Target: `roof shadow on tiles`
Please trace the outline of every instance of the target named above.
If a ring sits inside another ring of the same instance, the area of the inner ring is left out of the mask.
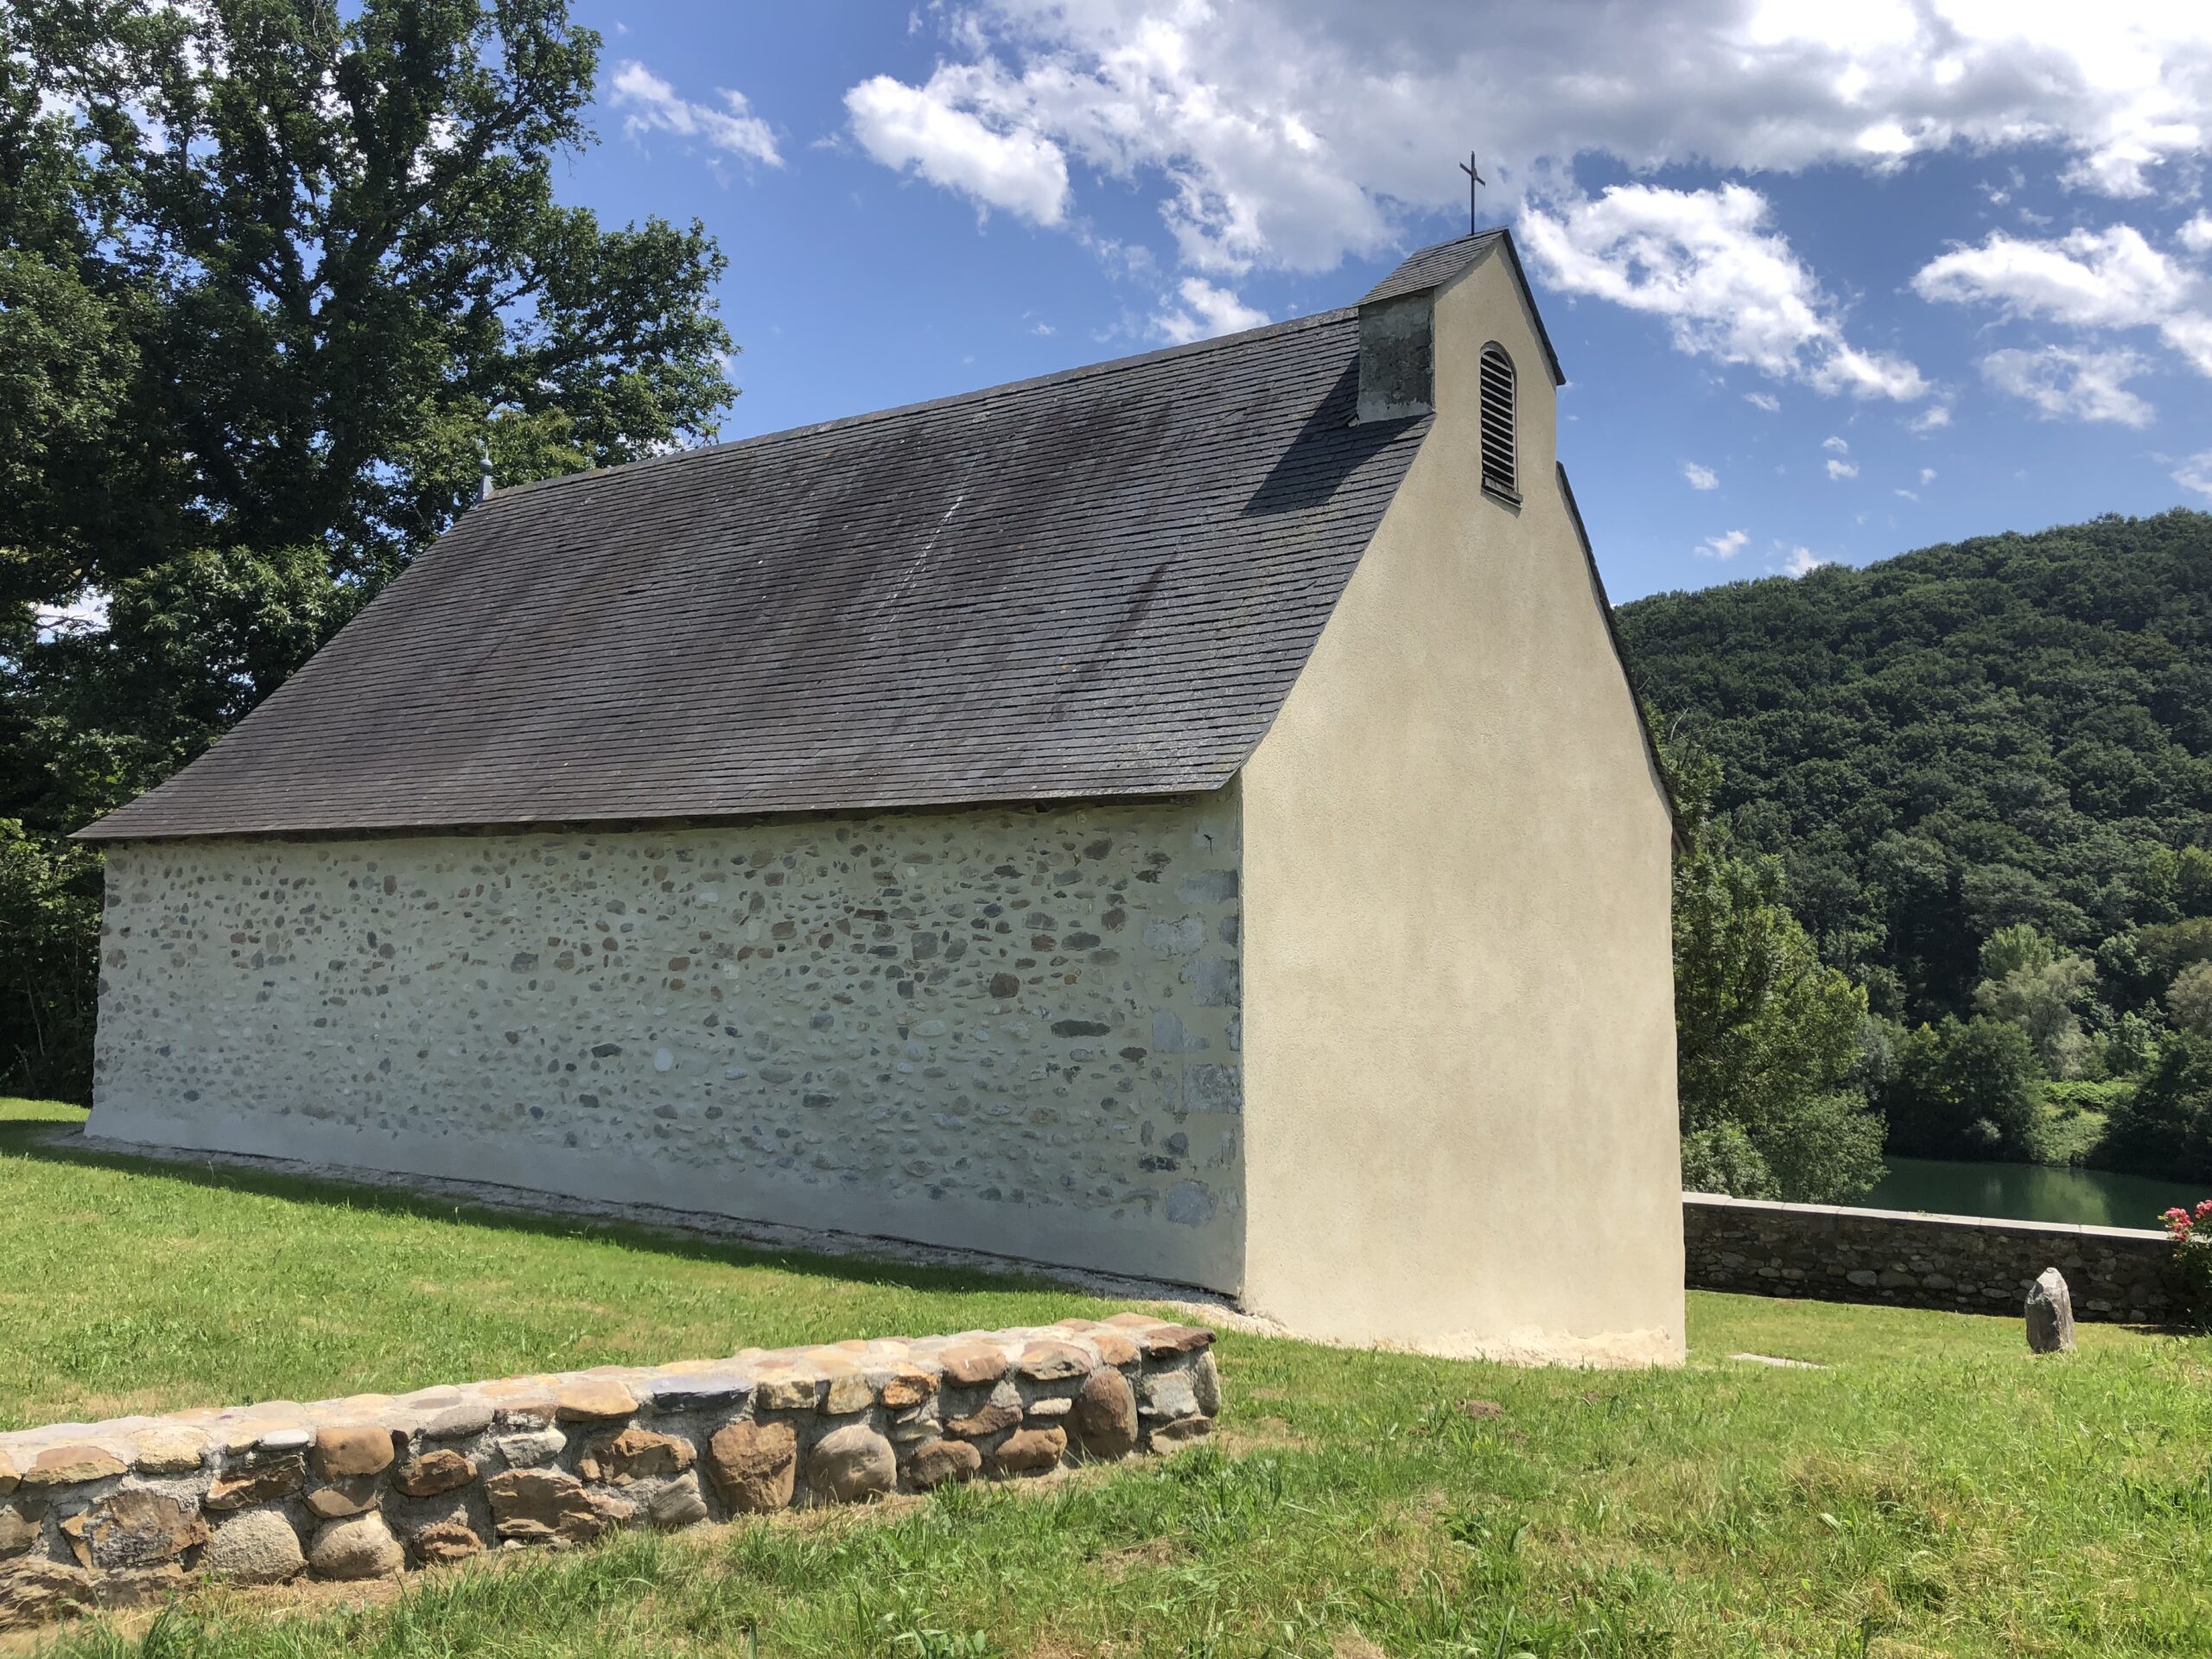
[[[1358,391],[1358,365],[1356,359],[1347,363],[1343,372],[1243,507],[1243,517],[1262,517],[1313,509],[1328,504],[1342,485],[1390,443],[1407,435],[1421,416],[1385,422],[1353,423]]]

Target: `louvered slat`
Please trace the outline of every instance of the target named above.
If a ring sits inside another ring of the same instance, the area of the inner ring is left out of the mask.
[[[1515,370],[1508,355],[1494,342],[1484,347],[1480,363],[1481,459],[1484,483],[1517,495],[1514,415],[1515,396]]]

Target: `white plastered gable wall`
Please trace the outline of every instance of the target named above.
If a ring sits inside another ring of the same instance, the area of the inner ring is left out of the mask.
[[[1248,1305],[1305,1333],[1441,1351],[1614,1363],[1676,1360],[1683,1351],[1683,1287],[1669,906],[1671,819],[1555,468],[1555,390],[1524,289],[1496,248],[1435,296],[1435,424],[1275,723],[1244,770]],[[1516,365],[1519,506],[1484,495],[1479,484],[1479,356],[1495,340]]]

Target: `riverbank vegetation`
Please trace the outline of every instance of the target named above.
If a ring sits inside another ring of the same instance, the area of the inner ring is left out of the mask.
[[[1877,564],[1659,596],[1621,607],[1622,633],[1693,807],[1698,859],[1730,864],[1738,909],[1761,919],[1709,937],[1780,936],[1783,915],[1802,937],[1766,952],[1777,972],[1761,1001],[1738,1004],[1745,1025],[1804,1020],[1819,1048],[1819,1125],[1845,1148],[1811,1178],[1732,1153],[1783,1142],[1804,1119],[1804,1098],[1746,1109],[1698,1068],[1709,1039],[1692,1020],[1682,1028],[1687,1173],[1726,1189],[1826,1199],[1855,1196],[1871,1178],[1858,1152],[1871,1113],[1885,1149],[1901,1155],[2094,1164],[2137,1173],[2212,1180],[2212,515],[2179,511],[1926,549]],[[1711,1006],[1712,951],[1684,947],[1677,923],[1678,991],[1688,1007]],[[1844,995],[1863,1006],[1847,1061],[1831,1035]]]
[[[1088,1654],[1452,1659],[1458,1656],[2142,1656],[2196,1651],[2212,1621],[2212,1516],[2201,1450],[2212,1433],[2212,1341],[2084,1324],[2075,1355],[2031,1357],[2018,1319],[1692,1294],[1687,1367],[1641,1373],[1533,1370],[1222,1333],[1223,1427],[1210,1448],[1043,1483],[769,1519],[428,1574],[403,1587],[193,1593],[175,1609],[59,1631],[48,1659],[324,1659],[413,1656],[885,1655],[904,1659]],[[7,1425],[283,1395],[311,1398],[540,1369],[728,1353],[741,1347],[1098,1315],[1115,1306],[1046,1282],[762,1253],[558,1218],[475,1215],[397,1193],[60,1152],[0,1122],[0,1421]],[[0,1119],[71,1115],[14,1105]]]

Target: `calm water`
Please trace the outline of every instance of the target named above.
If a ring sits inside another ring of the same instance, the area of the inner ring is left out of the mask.
[[[2171,1205],[2189,1206],[2212,1194],[2212,1188],[2106,1172],[2023,1164],[1974,1162],[1887,1157],[1889,1173],[1859,1205],[1869,1208],[2153,1229],[2159,1213]]]

